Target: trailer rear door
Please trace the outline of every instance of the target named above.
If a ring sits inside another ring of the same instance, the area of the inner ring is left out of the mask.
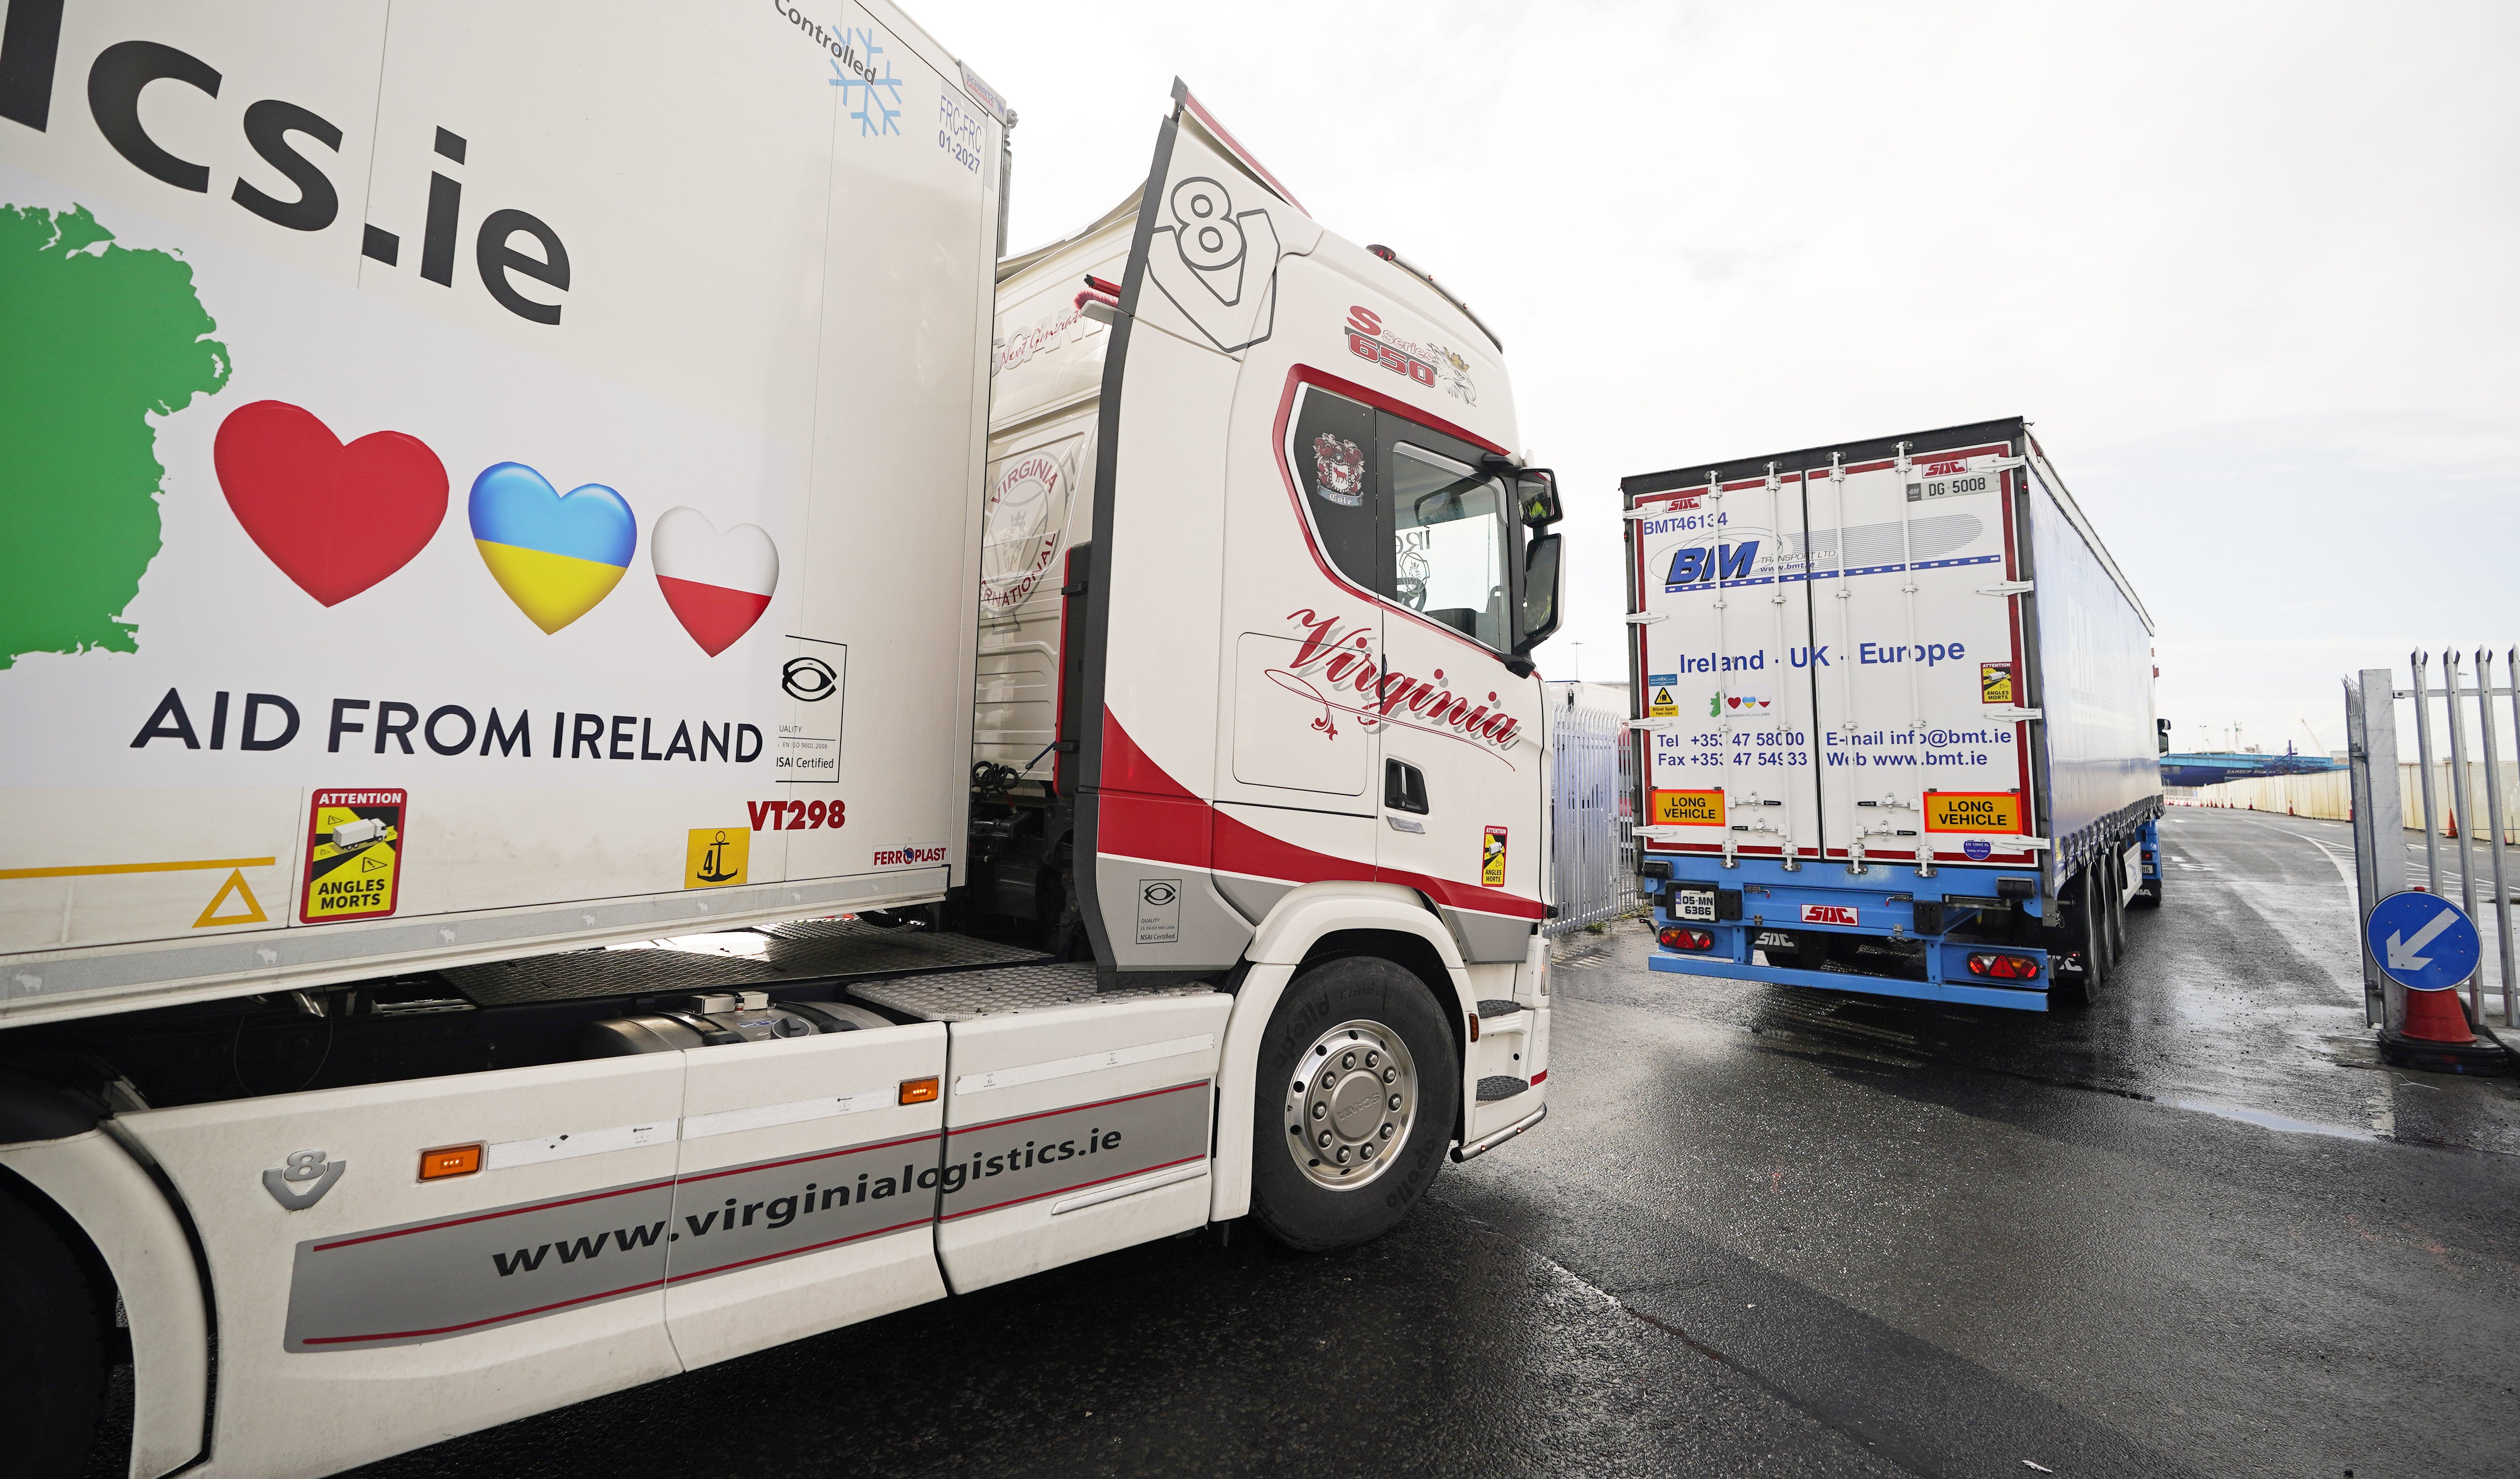
[[[1827,649],[1815,649],[1807,582],[1805,490],[1799,474],[1788,474],[1640,495],[1631,510],[1631,569],[1644,620],[1634,627],[1635,672],[1650,758],[1644,823],[1650,851],[1801,859],[1819,856],[1823,846],[1809,665],[1830,661]]]
[[[2034,830],[2020,631],[2014,616],[2017,561],[2009,495],[2018,460],[2003,442],[1900,451],[1891,457],[1808,471],[1804,483],[1809,531],[1806,565],[1815,657],[1807,670],[1817,716],[1813,740],[1828,859],[1909,861],[2036,863],[2023,839]]]

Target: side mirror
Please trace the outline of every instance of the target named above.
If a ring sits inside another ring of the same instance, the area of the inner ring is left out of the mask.
[[[1526,549],[1520,634],[1512,652],[1518,657],[1526,656],[1558,627],[1560,615],[1561,535],[1547,534],[1534,538]]]
[[[1516,496],[1523,524],[1534,529],[1542,529],[1558,521],[1562,513],[1553,472],[1546,469],[1522,469],[1514,473]]]
[[[2172,725],[2168,719],[2161,718],[2157,720],[2157,733],[2158,753],[2166,755],[2171,752],[2170,732]]]

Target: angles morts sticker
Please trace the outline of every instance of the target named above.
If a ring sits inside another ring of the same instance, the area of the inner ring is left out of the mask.
[[[400,789],[382,790],[319,790],[312,794],[307,843],[306,875],[299,919],[308,924],[390,916],[396,907],[408,793]]]

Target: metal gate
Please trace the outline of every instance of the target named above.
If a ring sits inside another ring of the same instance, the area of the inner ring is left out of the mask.
[[[1558,914],[1543,928],[1552,938],[1586,925],[1621,917],[1638,909],[1633,806],[1633,749],[1621,716],[1566,704],[1552,707],[1550,732],[1552,774],[1552,880]]]
[[[2495,655],[2480,647],[2469,665],[2458,651],[2442,652],[2437,683],[2428,653],[2411,653],[2412,687],[2396,688],[2393,670],[2364,670],[2345,683],[2353,819],[2361,923],[2381,900],[2409,888],[2408,827],[2400,778],[2398,699],[2411,699],[2424,875],[2418,887],[2445,899],[2452,886],[2482,933],[2490,924],[2478,910],[2481,882],[2492,910],[2503,1026],[2515,1026],[2514,925],[2506,852],[2506,820],[2515,808],[2498,751],[2503,731],[2496,714],[2500,700],[2514,745],[2520,737],[2520,647],[2502,654],[2504,686],[2493,686]],[[2367,1021],[2395,1029],[2404,1022],[2404,990],[2385,976],[2365,947],[2362,952]],[[2471,1024],[2486,1023],[2483,955],[2463,991]],[[2446,747],[2446,776],[2437,780],[2437,753]],[[2477,827],[2479,790],[2485,826]],[[2480,754],[2468,753],[2472,731]],[[2486,872],[2479,877],[2479,845]]]

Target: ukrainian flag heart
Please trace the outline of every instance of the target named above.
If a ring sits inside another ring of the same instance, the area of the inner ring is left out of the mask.
[[[611,487],[589,484],[562,495],[534,468],[505,461],[482,472],[472,485],[468,509],[472,535],[491,576],[520,610],[546,633],[556,633],[600,603],[621,579],[638,543],[635,517],[627,502]]]

